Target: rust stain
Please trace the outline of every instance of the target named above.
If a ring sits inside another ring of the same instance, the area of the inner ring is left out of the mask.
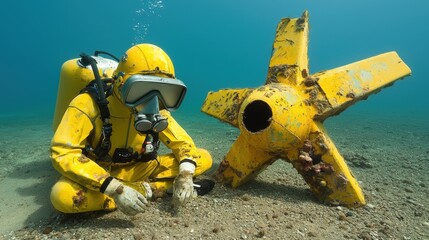
[[[232,176],[227,178],[224,174],[227,170],[231,171],[234,174],[240,178],[243,176],[242,172],[236,169],[231,167],[228,161],[228,160],[224,157],[223,161],[220,164],[216,172],[215,176],[215,180],[219,182],[222,182],[226,184],[230,184],[231,183],[233,178]]]
[[[301,72],[302,79],[303,77],[304,79],[308,77],[309,75],[308,74],[308,70],[307,69],[303,69]]]
[[[323,112],[327,109],[330,108],[330,105],[328,101],[326,100],[321,100],[319,99],[315,101],[314,100],[313,104],[316,108],[318,111],[318,113],[322,113]]]
[[[344,188],[346,187],[348,183],[348,179],[342,174],[337,174],[334,179],[334,184],[336,188]]]
[[[288,39],[284,40],[291,45],[294,45],[296,43],[292,40]]]
[[[242,172],[230,166],[227,167],[234,173],[234,174],[240,178],[241,178],[243,174],[242,173]]]
[[[109,207],[112,203],[113,202],[110,198],[106,198],[103,204],[103,209],[109,209]]]
[[[308,16],[307,12],[304,12],[304,13],[301,17],[297,19],[295,27],[295,32],[300,32],[304,30],[305,28],[305,23],[307,22]]]
[[[86,155],[81,154],[78,159],[78,161],[82,163],[86,163],[90,161],[90,159],[85,156]]]
[[[75,194],[77,195],[73,196],[72,201],[73,199],[73,206],[78,207],[82,205],[86,198],[84,190],[80,190]]]
[[[309,87],[315,85],[319,79],[319,78],[311,76],[307,76],[303,82],[305,86]]]
[[[327,110],[325,109],[331,108],[331,106],[327,100],[323,98],[319,98],[319,94],[320,92],[318,88],[317,89],[317,85],[313,84],[314,86],[304,91],[309,95],[309,98],[304,100],[305,105],[310,106],[314,106],[319,114]],[[312,81],[315,79],[311,80]]]
[[[264,93],[264,96],[268,98],[269,98],[275,93],[273,91],[269,91],[268,93],[268,91]]]
[[[223,161],[220,164],[217,170],[216,169],[215,177],[216,181],[221,182],[223,182],[225,180],[223,176],[223,174],[229,166],[229,162],[227,161],[225,157],[224,157]]]
[[[107,174],[94,174],[94,178],[98,181],[100,181],[104,179],[105,179],[111,175]]]
[[[237,114],[241,105],[240,97],[239,93],[235,92],[227,99],[227,102],[232,102],[232,105],[228,108],[227,108],[223,114],[228,120],[228,121],[232,122],[236,120],[237,116]]]
[[[355,94],[351,92],[346,95],[347,98],[351,98],[354,99],[355,98]]]
[[[290,21],[292,19],[288,18],[283,18],[280,22],[277,27],[276,33],[277,35],[282,32],[283,32],[286,27]]]
[[[327,144],[326,144],[322,135],[320,135],[320,132],[318,132],[319,136],[317,137],[315,142],[318,146],[320,148],[321,152],[322,155],[326,153],[329,149]]]
[[[280,64],[282,65],[278,65],[270,67],[268,71],[268,76],[265,84],[275,83],[279,83],[278,79],[276,78],[279,76],[283,76],[286,78],[287,78],[292,74],[291,72],[291,68],[296,67],[296,65]]]

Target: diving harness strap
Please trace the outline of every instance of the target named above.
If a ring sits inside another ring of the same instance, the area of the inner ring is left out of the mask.
[[[108,108],[108,102],[106,98],[112,94],[113,88],[106,83],[112,83],[112,79],[107,79],[106,81],[102,81],[100,77],[98,69],[96,60],[88,55],[82,52],[80,61],[82,65],[86,66],[91,65],[94,74],[95,80],[91,81],[80,93],[89,93],[90,95],[97,104],[99,108],[103,125],[102,129],[102,133],[101,140],[95,149],[92,149],[88,144],[85,149],[92,152],[96,155],[97,159],[101,159],[105,157],[108,153],[111,147],[111,143],[110,139],[112,132],[112,125],[110,122],[110,112]]]
[[[96,60],[90,56],[82,52],[80,62],[84,66],[90,65],[93,71],[95,79],[88,84],[85,88],[80,91],[80,93],[88,93],[97,104],[99,108],[101,117],[103,123],[101,139],[94,150],[88,143],[84,150],[84,151],[93,153],[98,160],[109,158],[108,154],[110,150],[111,146],[110,138],[112,134],[112,125],[110,122],[110,112],[108,108],[108,103],[107,98],[112,94],[113,90],[112,84],[113,80],[110,78],[101,80],[98,69]],[[143,143],[141,153],[134,152],[134,154],[131,149],[121,148],[116,148],[111,160],[115,163],[124,163],[134,161],[132,160],[145,162],[156,159],[160,143],[159,138],[159,134],[151,131],[149,131],[145,132],[146,137]],[[98,51],[94,54],[102,53],[107,54],[107,53]]]

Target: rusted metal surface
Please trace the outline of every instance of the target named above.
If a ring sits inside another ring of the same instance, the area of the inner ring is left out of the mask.
[[[283,18],[278,25],[267,75],[264,86],[253,89],[227,89],[209,93],[202,107],[202,111],[240,129],[240,134],[223,160],[216,172],[217,179],[234,187],[238,187],[252,179],[268,165],[280,158],[290,162],[308,184],[313,193],[323,202],[331,204],[341,204],[352,207],[364,205],[365,201],[361,188],[348,167],[344,159],[325,130],[322,123],[326,118],[338,114],[356,102],[363,99],[411,73],[409,69],[395,52],[386,53],[341,67],[313,74],[309,73],[307,52],[308,46],[308,13],[304,12],[300,18]]]

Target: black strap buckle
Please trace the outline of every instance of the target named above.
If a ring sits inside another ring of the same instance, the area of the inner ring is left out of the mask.
[[[116,148],[112,159],[113,163],[127,163],[132,161],[137,158],[136,157],[131,151],[125,148]]]

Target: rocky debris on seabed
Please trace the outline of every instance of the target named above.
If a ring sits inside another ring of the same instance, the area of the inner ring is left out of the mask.
[[[174,212],[170,202],[172,197],[166,196],[160,201],[150,202],[146,212],[132,217],[128,217],[118,211],[106,213],[102,212],[70,215],[58,214],[37,225],[30,226],[3,236],[1,239],[131,239],[139,240],[144,239],[307,239],[402,239],[398,232],[401,228],[401,224],[380,213],[387,210],[369,203],[363,208],[351,209],[341,206],[329,206],[323,205],[312,199],[296,202],[291,191],[292,200],[278,194],[268,195],[260,195],[263,189],[255,189],[250,191],[234,190],[217,185],[211,194],[196,199],[178,212]],[[410,234],[406,237],[413,236],[413,239],[424,239],[429,229],[428,221],[421,221],[415,234]],[[275,191],[272,187],[266,190]]]
[[[360,168],[372,168],[374,167],[370,159],[362,154],[357,153],[353,152],[346,152],[343,154],[344,158],[350,166]]]
[[[383,149],[382,154],[369,143],[362,147],[351,144],[364,141],[350,136],[342,152],[350,168],[363,188],[367,205],[361,208],[349,209],[343,206],[330,206],[322,204],[314,196],[305,182],[289,162],[277,161],[271,165],[254,180],[234,190],[217,183],[212,192],[195,200],[176,213],[172,210],[170,196],[159,197],[156,201],[152,201],[144,213],[133,217],[128,217],[118,211],[106,213],[93,213],[70,215],[57,214],[41,222],[28,223],[27,227],[2,235],[0,239],[158,239],[334,239],[429,239],[429,191],[428,162],[424,160],[422,152],[416,148],[410,152],[411,146],[421,144],[413,141],[405,142],[400,146]],[[215,144],[220,150],[213,151],[214,159],[222,159],[225,151],[223,141]],[[8,166],[2,165],[0,169]]]

